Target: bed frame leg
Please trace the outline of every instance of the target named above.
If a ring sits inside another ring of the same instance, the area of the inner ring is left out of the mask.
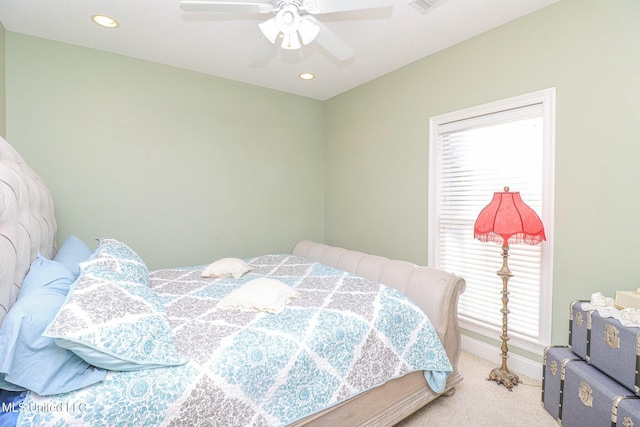
[[[456,388],[452,388],[442,393],[442,396],[450,397],[454,395],[456,391]]]

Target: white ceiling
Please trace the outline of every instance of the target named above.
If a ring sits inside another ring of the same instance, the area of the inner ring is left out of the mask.
[[[441,50],[551,4],[559,0],[442,0],[423,14],[409,5],[406,0],[394,0],[391,8],[319,15],[319,19],[355,50],[355,56],[341,63],[314,42],[292,52],[269,44],[257,26],[272,15],[259,14],[185,13],[179,8],[180,0],[0,0],[0,19],[6,30],[142,59],[321,100],[325,100]],[[118,29],[105,29],[93,23],[89,17],[96,14],[108,15],[120,22]],[[297,77],[300,72],[313,72],[317,77],[310,81],[302,81]]]

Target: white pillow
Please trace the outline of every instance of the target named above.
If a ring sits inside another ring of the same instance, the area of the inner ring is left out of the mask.
[[[205,269],[201,274],[202,277],[211,277],[216,278],[229,277],[233,276],[235,279],[239,279],[242,275],[254,269],[244,261],[238,258],[223,258],[214,262],[207,267]]]
[[[239,288],[233,291],[219,301],[219,306],[224,309],[233,309],[243,311],[264,311],[272,313],[277,313],[281,312],[289,301],[298,294],[289,286],[275,279],[263,278],[259,278],[247,282]]]

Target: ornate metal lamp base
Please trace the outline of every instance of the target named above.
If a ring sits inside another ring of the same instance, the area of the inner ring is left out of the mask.
[[[516,386],[522,382],[516,374],[508,370],[504,370],[500,367],[492,370],[487,379],[489,381],[495,381],[499,384],[503,384],[509,391],[512,391],[512,387]]]
[[[502,268],[496,273],[501,277],[503,285],[502,294],[502,300],[503,306],[501,310],[503,317],[502,331],[501,340],[502,338],[501,354],[502,362],[501,367],[493,369],[486,380],[491,381],[495,381],[499,384],[502,384],[510,391],[521,382],[518,376],[510,371],[507,367],[508,351],[508,343],[509,338],[508,333],[508,315],[510,311],[508,309],[509,294],[508,289],[508,281],[512,275],[507,264],[509,246],[505,243],[502,248],[503,263]]]

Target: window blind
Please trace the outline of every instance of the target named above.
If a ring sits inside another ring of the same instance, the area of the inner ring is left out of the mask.
[[[491,200],[494,192],[501,191],[507,186],[513,191],[519,191],[524,201],[541,215],[543,193],[544,139],[543,104],[534,104],[438,125],[436,156],[437,167],[436,184],[436,253],[438,266],[465,278],[467,286],[459,301],[459,312],[462,320],[497,330],[502,328],[501,298],[502,282],[496,273],[502,265],[502,252],[500,244],[479,242],[473,238],[473,227],[478,214]],[[510,246],[509,266],[514,276],[509,280],[509,335],[537,342],[540,335],[540,309],[542,257],[540,245],[517,244]]]

